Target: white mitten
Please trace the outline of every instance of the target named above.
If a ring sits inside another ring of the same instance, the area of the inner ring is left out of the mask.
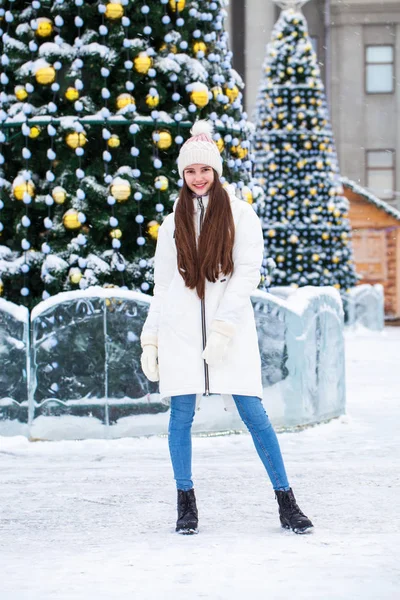
[[[143,371],[145,375],[150,381],[155,382],[159,380],[159,372],[157,360],[158,354],[158,350],[157,346],[148,344],[143,347],[143,351],[141,357],[141,366]]]
[[[216,320],[211,324],[211,332],[208,339],[205,350],[203,351],[202,356],[206,361],[209,366],[214,366],[223,361],[230,341],[234,334],[236,328],[232,324]]]

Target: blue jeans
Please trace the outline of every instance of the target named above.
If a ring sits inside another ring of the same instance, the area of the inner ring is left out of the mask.
[[[252,436],[255,447],[268,474],[274,490],[286,490],[290,488],[286,474],[278,440],[275,432],[265,411],[260,398],[251,396],[233,395],[239,414]],[[191,428],[195,412],[196,394],[175,396],[171,397],[171,407],[168,437],[170,454],[177,488],[185,491],[193,488],[191,468],[192,456]]]

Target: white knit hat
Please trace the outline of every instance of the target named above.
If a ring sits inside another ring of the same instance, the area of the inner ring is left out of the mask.
[[[186,167],[195,164],[204,164],[213,167],[220,177],[222,174],[222,159],[217,146],[212,138],[213,130],[212,125],[209,121],[203,120],[199,120],[193,126],[191,130],[192,136],[182,146],[177,160],[179,175],[183,178],[183,172]]]

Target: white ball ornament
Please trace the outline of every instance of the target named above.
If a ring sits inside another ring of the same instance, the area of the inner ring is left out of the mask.
[[[136,223],[141,224],[144,222],[144,218],[143,215],[137,215],[135,218]]]
[[[112,241],[112,247],[115,249],[119,249],[121,247],[121,243],[120,240],[114,238]]]
[[[49,182],[53,182],[55,180],[55,176],[53,172],[49,170],[46,173],[46,180]]]
[[[47,206],[52,206],[54,204],[54,200],[51,195],[47,194],[45,198],[45,202]]]
[[[106,184],[110,185],[113,179],[111,174],[108,174],[104,176],[104,180]]]
[[[59,15],[57,15],[54,20],[55,25],[58,27],[62,27],[64,24],[64,19]]]
[[[110,162],[112,160],[112,156],[109,151],[104,151],[102,156],[104,161],[106,162]]]
[[[144,291],[148,291],[150,286],[149,285],[147,282],[143,282],[141,285],[141,289]]]
[[[78,260],[78,264],[79,268],[84,269],[86,268],[87,264],[87,259],[86,259],[83,257],[79,257]]]
[[[83,179],[85,177],[85,173],[81,168],[77,168],[75,172],[77,178],[79,179]]]
[[[29,160],[31,157],[31,153],[29,149],[27,148],[23,148],[22,151],[22,155],[25,160]]]
[[[119,272],[123,272],[125,269],[126,268],[124,263],[117,263],[116,267]]]
[[[25,297],[29,295],[29,293],[30,293],[28,288],[26,287],[22,287],[20,291],[21,295]]]
[[[157,203],[155,207],[156,211],[161,213],[162,212],[164,211],[164,205],[160,203]]]
[[[123,16],[121,22],[124,27],[129,27],[131,23],[131,21],[129,17]]]
[[[27,273],[30,271],[30,268],[28,264],[27,263],[23,263],[21,267],[21,271],[26,274]]]
[[[136,241],[139,246],[143,246],[145,243],[145,238],[141,236],[139,236]]]
[[[75,154],[80,157],[84,155],[84,148],[79,147],[75,149]]]
[[[82,246],[86,245],[87,241],[86,236],[80,233],[77,237],[76,240],[78,244]]]
[[[140,259],[139,263],[139,267],[142,268],[148,267],[147,266],[147,261],[144,259]]]
[[[99,28],[99,34],[102,36],[107,36],[108,32],[108,28],[104,25],[100,25]]]
[[[107,201],[107,203],[111,206],[115,204],[116,203],[116,199],[112,196],[108,196]]]
[[[140,192],[135,192],[134,197],[135,200],[138,201],[142,200],[143,196],[144,195]]]
[[[76,195],[79,200],[83,200],[85,197],[86,196],[84,190],[83,190],[80,188],[78,188],[76,192]]]
[[[118,219],[112,216],[111,218],[110,216],[109,222],[110,226],[114,228],[118,226]]]
[[[28,216],[24,215],[21,220],[23,226],[25,227],[29,227],[31,224],[31,222]]]
[[[57,132],[53,125],[49,124],[47,128],[48,135],[52,137],[56,135]]]
[[[23,240],[22,238],[21,245],[22,249],[26,251],[27,249],[28,251],[31,246],[30,242],[24,238]]]
[[[47,254],[49,254],[51,252],[51,248],[47,242],[44,242],[41,247],[41,249],[42,253]]]
[[[152,32],[152,28],[149,26],[145,26],[143,29],[143,33],[146,35],[150,35]]]
[[[126,90],[129,91],[133,91],[135,87],[134,83],[131,81],[126,81],[125,86]]]
[[[74,107],[77,112],[79,112],[83,110],[84,106],[82,102],[83,101],[78,100],[74,103]]]
[[[53,221],[48,217],[47,216],[44,220],[44,225],[46,229],[51,229],[53,226]]]
[[[139,178],[141,176],[141,172],[138,168],[132,170],[132,174],[135,178]]]

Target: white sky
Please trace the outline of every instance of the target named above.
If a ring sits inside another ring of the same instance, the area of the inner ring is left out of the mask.
[[[248,435],[194,439],[194,476],[199,508],[200,535],[187,537],[174,534],[175,492],[165,438],[47,442],[29,443],[24,437],[0,438],[0,600],[243,600],[317,599],[322,600],[397,600],[400,596],[400,536],[399,513],[400,475],[400,328],[392,327],[381,333],[346,333],[346,356],[348,387],[348,414],[336,421],[300,432],[279,435],[290,479],[301,508],[315,523],[315,532],[302,537],[280,529],[274,495]]]

